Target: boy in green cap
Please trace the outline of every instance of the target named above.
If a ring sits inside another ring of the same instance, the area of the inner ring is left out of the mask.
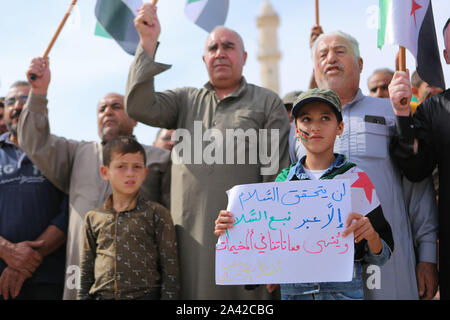
[[[353,163],[347,161],[344,155],[334,153],[334,145],[336,137],[342,134],[344,126],[341,111],[341,103],[338,95],[331,90],[311,89],[299,95],[293,105],[292,114],[295,119],[296,133],[297,139],[302,142],[306,150],[306,156],[282,171],[277,177],[276,182],[286,181],[349,178],[353,188],[364,188],[367,197],[365,205],[358,208],[360,212],[350,212],[345,225],[346,229],[343,233],[344,237],[353,233],[355,244],[354,266],[353,279],[348,282],[330,282],[281,284],[282,300],[329,300],[364,299],[362,279],[362,263],[382,265],[390,258],[394,245],[390,225],[385,219],[377,196],[369,177]],[[235,221],[231,212],[222,209],[216,222],[214,233],[218,236],[226,232],[227,228],[232,228]],[[275,290],[275,285],[267,285],[267,289],[271,291]]]

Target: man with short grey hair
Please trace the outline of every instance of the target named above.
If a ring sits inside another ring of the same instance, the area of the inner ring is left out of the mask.
[[[382,267],[367,266],[363,271],[365,299],[404,299],[433,298],[437,288],[436,251],[437,228],[436,207],[431,178],[419,184],[413,184],[403,179],[399,172],[390,159],[388,151],[389,139],[395,129],[395,119],[388,99],[378,99],[363,95],[359,87],[363,61],[359,54],[358,43],[353,37],[341,32],[320,35],[312,49],[315,78],[319,89],[330,89],[336,92],[341,100],[343,108],[344,133],[335,142],[335,152],[343,154],[352,162],[357,163],[369,176],[379,197],[383,211],[393,230],[395,248],[390,260]],[[298,147],[297,159],[304,155],[304,147]],[[417,252],[417,261],[414,253]]]

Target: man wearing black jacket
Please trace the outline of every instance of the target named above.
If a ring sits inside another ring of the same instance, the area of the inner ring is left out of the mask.
[[[397,127],[398,135],[394,136],[391,143],[391,154],[408,179],[412,181],[420,181],[430,175],[436,166],[438,166],[439,174],[440,195],[439,200],[439,275],[440,297],[446,300],[450,299],[450,172],[450,89],[438,94],[423,102],[417,109],[413,117],[410,115],[409,100],[407,104],[399,103],[403,97],[411,98],[411,86],[408,72],[396,72],[389,88],[392,105],[397,118]],[[448,19],[443,30],[445,49],[443,53],[447,64],[450,64],[450,19]]]

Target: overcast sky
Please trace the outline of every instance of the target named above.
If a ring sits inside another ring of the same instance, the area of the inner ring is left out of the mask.
[[[94,36],[96,20],[94,14],[95,0],[80,0],[50,54],[52,77],[48,95],[50,124],[53,134],[77,140],[98,140],[96,122],[96,106],[99,99],[108,92],[124,93],[129,67],[133,57],[127,54],[112,40]],[[0,11],[3,15],[0,19],[1,58],[0,63],[0,96],[4,96],[13,81],[25,79],[25,72],[32,58],[42,55],[68,7],[71,0],[0,0]],[[158,0],[158,11],[162,29],[156,60],[163,63],[172,64],[172,68],[156,77],[156,90],[162,90],[185,86],[201,87],[208,79],[206,70],[201,59],[207,33],[191,22],[184,15],[185,0]],[[399,49],[387,44],[381,51],[376,47],[377,37],[376,25],[378,0],[320,0],[320,21],[325,32],[341,30],[354,36],[360,43],[360,51],[365,63],[361,78],[361,89],[367,94],[367,79],[374,69],[385,67],[394,68],[395,51]],[[279,44],[282,55],[280,63],[280,96],[290,91],[306,89],[312,72],[312,65],[308,41],[311,28],[314,23],[314,0],[270,0],[280,17]],[[255,21],[264,0],[230,0],[229,14],[225,25],[239,32],[243,37],[248,55],[244,73],[248,82],[260,85],[260,66],[257,59],[258,45],[258,32]],[[446,65],[442,57],[443,44],[442,29],[449,16],[450,0],[433,0],[433,10],[444,73],[447,87],[450,83],[450,66]],[[141,143],[149,144],[153,142],[157,129],[139,123],[135,133]],[[407,68],[415,70],[415,62],[408,52],[407,57]]]

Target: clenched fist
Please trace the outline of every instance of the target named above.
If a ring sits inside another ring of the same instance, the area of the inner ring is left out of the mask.
[[[393,107],[394,113],[399,116],[409,116],[411,111],[410,107],[410,103],[412,95],[412,87],[411,87],[409,71],[397,71],[394,75],[392,80],[389,86],[389,92],[391,103]]]
[[[46,96],[51,77],[50,72],[49,66],[49,62],[48,58],[37,57],[37,58],[32,59],[31,63],[26,73],[27,78],[31,85],[31,91],[36,94]],[[37,77],[33,80],[30,78],[33,73]]]
[[[142,7],[138,11],[138,13],[134,20],[134,23],[140,37],[140,42],[142,46],[149,56],[153,57],[156,49],[157,43],[161,29],[159,21],[157,15],[157,7],[150,3],[144,3]]]

